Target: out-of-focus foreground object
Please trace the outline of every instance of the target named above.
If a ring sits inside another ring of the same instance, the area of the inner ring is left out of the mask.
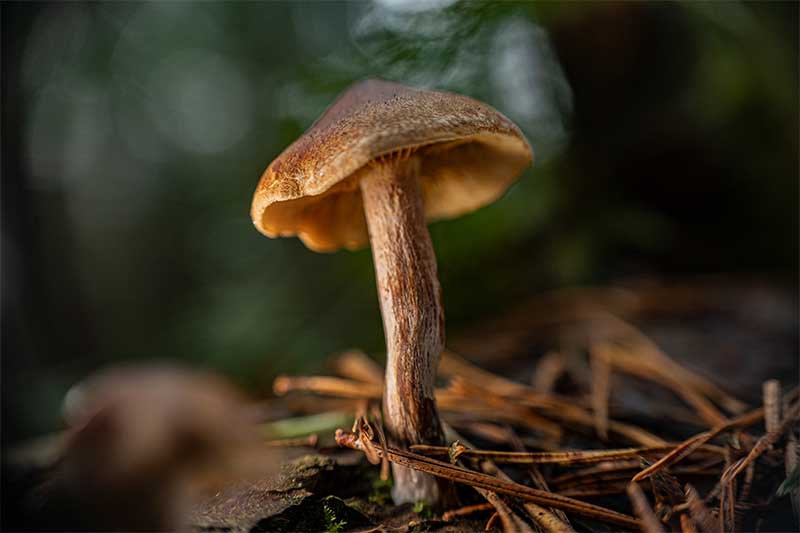
[[[65,413],[69,427],[58,442],[43,482],[25,500],[26,513],[30,521],[24,527],[63,530],[172,530],[186,527],[191,504],[200,495],[233,479],[267,473],[272,469],[268,452],[261,447],[246,413],[244,399],[235,388],[217,376],[165,367],[119,367],[98,373],[71,389],[65,400]]]

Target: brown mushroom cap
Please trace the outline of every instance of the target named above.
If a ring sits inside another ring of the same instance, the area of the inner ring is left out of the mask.
[[[382,80],[366,80],[353,85],[336,100],[304,135],[286,149],[265,171],[254,193],[251,215],[257,230],[270,237],[297,235],[312,251],[333,251],[340,248],[356,249],[369,243],[358,180],[371,170],[369,163],[379,157],[413,149],[421,158],[420,181],[428,220],[452,218],[474,210],[499,198],[532,161],[532,150],[518,127],[496,110],[471,98],[451,93],[422,90]]]

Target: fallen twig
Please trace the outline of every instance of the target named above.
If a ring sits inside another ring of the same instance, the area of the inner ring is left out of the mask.
[[[571,523],[563,511],[556,509],[550,509],[550,512],[535,514],[542,519],[536,522],[543,522],[542,526],[548,531],[572,531]],[[530,465],[528,471],[534,486],[540,490],[552,492],[544,476],[537,465]],[[516,451],[523,452],[528,452],[525,445],[513,429],[510,429],[511,445]],[[528,511],[535,511],[533,508]],[[552,517],[549,513],[552,512]]]
[[[493,509],[492,504],[488,502],[484,503],[467,506],[445,512],[442,516],[442,520],[447,522],[451,521],[455,518],[460,517],[467,516],[474,513],[487,511]]]
[[[593,463],[637,458],[641,456],[648,456],[657,455],[672,450],[675,445],[667,445],[658,447],[646,448],[635,448],[604,450],[578,450],[558,452],[512,452],[488,450],[477,450],[465,448],[460,452],[460,456],[482,459],[490,459],[496,462],[514,464],[556,464],[569,465]],[[446,456],[451,448],[443,446],[421,445],[412,445],[410,449],[415,453],[427,456]],[[720,448],[713,446],[707,446],[702,449],[709,453],[720,453]]]
[[[532,528],[514,512],[498,494],[493,491],[483,490],[482,493],[487,500],[496,510],[496,514],[499,518],[503,526],[504,533],[533,533]],[[487,530],[491,529],[487,523]]]
[[[523,502],[522,507],[529,516],[541,529],[547,533],[572,533],[572,529],[562,511],[555,511],[561,515],[559,517],[553,512],[532,502]],[[513,483],[512,479],[495,465],[491,460],[484,460],[480,462],[480,468],[485,474],[497,477],[504,481]],[[449,430],[459,441],[464,439],[450,428]],[[465,446],[472,446],[469,442],[464,440]],[[539,487],[540,490],[550,491],[545,487]]]
[[[386,451],[389,461],[433,475],[461,483],[482,488],[541,505],[551,506],[565,511],[621,526],[635,528],[639,526],[638,521],[632,517],[602,507],[559,495],[534,489],[517,483],[503,481],[491,476],[475,472],[427,457],[389,447]],[[340,446],[363,450],[363,446],[356,436],[339,429],[336,433],[336,441]]]

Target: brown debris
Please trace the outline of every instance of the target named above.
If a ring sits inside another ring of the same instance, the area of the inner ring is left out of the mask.
[[[641,296],[639,291],[575,290],[554,295],[532,313],[518,314],[516,328],[501,333],[511,339],[530,330],[531,320],[561,333],[561,349],[540,357],[528,383],[498,375],[447,349],[442,356],[436,400],[445,424],[480,440],[481,450],[463,440],[450,446],[412,446],[410,453],[390,447],[380,438],[379,412],[371,412],[372,433],[359,427],[354,438],[338,432],[339,441],[370,456],[372,461],[389,462],[473,487],[487,499],[504,531],[519,531],[527,519],[540,531],[571,531],[567,515],[591,517],[619,526],[640,528],[644,531],[676,530],[693,531],[719,531],[747,525],[744,511],[764,508],[763,485],[774,474],[779,457],[784,456],[788,473],[796,463],[796,435],[787,429],[798,418],[797,389],[781,398],[780,386],[775,380],[764,383],[764,407],[745,412],[745,404],[704,377],[680,365],[628,320],[641,312],[662,309],[670,291]],[[361,352],[353,352],[337,359],[336,372],[347,379],[336,382],[315,380],[292,383],[290,388],[333,397],[376,400],[380,398],[381,369]],[[613,372],[615,401],[626,397],[617,388],[631,382],[621,374],[651,383],[675,395],[658,408],[667,425],[674,421],[680,442],[671,442],[643,428],[654,428],[638,409],[610,403]],[[606,511],[581,507],[585,498],[628,495],[640,520],[606,515]],[[690,310],[697,306],[697,296],[688,291],[678,299]],[[527,470],[529,486],[512,481],[502,468],[517,475]],[[707,426],[706,430],[685,439],[685,426]],[[497,357],[504,357],[505,340],[492,339]],[[593,435],[614,443],[605,450],[597,439],[587,442]],[[759,435],[756,425],[764,417],[767,435]],[[706,495],[703,499],[686,481],[696,482]]]
[[[626,527],[638,527],[638,522],[631,517],[605,508],[563,496],[534,489],[520,484],[503,481],[493,477],[468,470],[420,455],[391,448],[386,449],[389,461],[442,478],[508,495],[521,500],[549,506],[591,518]],[[337,429],[336,440],[340,446],[363,451],[363,445],[356,435]]]
[[[344,379],[324,376],[278,376],[273,383],[273,392],[279,396],[295,391],[313,392],[317,394],[326,395],[343,398],[362,399],[381,399],[382,387]]]
[[[383,386],[384,372],[382,367],[361,350],[354,349],[340,353],[333,358],[332,366],[335,373],[345,378],[375,385]]]
[[[680,527],[682,533],[697,533],[698,530],[694,522],[689,515],[685,514],[680,514]]]
[[[643,470],[633,477],[632,481],[640,481],[650,476],[654,473],[675,463],[688,456],[701,446],[705,444],[715,437],[727,431],[733,429],[746,427],[756,423],[764,417],[764,408],[759,408],[739,416],[724,424],[716,427],[706,432],[695,435],[677,446],[670,452],[650,466]],[[787,394],[787,399],[792,400],[798,396],[798,388]]]
[[[772,447],[778,439],[794,425],[800,417],[800,401],[788,409],[784,418],[775,430],[761,437],[745,458],[740,459],[729,466],[723,471],[720,480],[721,491],[719,501],[720,513],[723,531],[733,531],[735,527],[737,501],[736,496],[736,477],[752,465],[757,458]]]
[[[475,513],[487,511],[493,509],[492,503],[486,503],[476,504],[463,507],[445,512],[442,516],[443,520],[448,522],[458,517],[466,516]]]
[[[640,456],[657,455],[673,449],[674,445],[668,445],[654,448],[636,448],[609,450],[578,450],[558,452],[508,452],[502,451],[465,449],[460,452],[462,456],[484,459],[490,459],[496,462],[519,464],[554,464],[571,465],[613,461],[624,459],[636,458]],[[447,455],[449,448],[445,447],[425,445],[412,445],[410,449],[415,453],[427,456],[438,456]],[[720,453],[717,447],[704,447],[703,451],[714,453]]]
[[[763,393],[764,415],[765,427],[767,434],[776,431],[780,423],[781,417],[781,405],[780,400],[781,392],[780,381],[773,379],[764,382],[762,387]]]
[[[591,373],[592,377],[591,384],[591,394],[595,428],[599,437],[604,441],[608,439],[608,420],[609,400],[611,389],[611,363],[606,350],[598,349],[597,345],[590,346],[590,353]]]
[[[553,509],[549,510],[532,502],[523,502],[522,507],[528,515],[535,523],[538,527],[547,533],[571,533],[572,529],[563,512],[557,509]],[[514,482],[507,474],[500,469],[490,460],[484,460],[480,461],[480,469],[486,474],[495,476],[504,481],[509,482]],[[549,492],[549,489],[542,479],[541,484],[537,484],[539,490]],[[467,449],[471,445],[468,441],[464,441],[462,448]],[[512,431],[512,440],[516,440],[518,445],[522,446],[521,444]],[[457,435],[460,440],[463,440],[463,436]]]
[[[663,532],[662,524],[658,520],[640,486],[635,482],[630,482],[627,487],[627,494],[632,504],[635,514],[639,518],[641,531],[644,533],[656,533]]]
[[[704,396],[684,381],[664,367],[660,357],[654,360],[650,351],[641,348],[648,345],[621,346],[606,343],[594,347],[593,353],[605,357],[612,368],[659,384],[671,390],[696,409],[697,413],[708,425],[713,427],[727,422],[727,418]]]
[[[301,447],[309,447],[314,448],[318,445],[319,437],[317,434],[311,434],[306,437],[299,438],[277,439],[265,441],[264,445],[268,447],[282,448]]]
[[[565,373],[566,369],[563,355],[559,352],[551,351],[542,356],[538,361],[532,377],[531,384],[532,388],[538,392],[544,394],[549,394],[553,392],[556,383],[561,376]]]
[[[496,522],[500,515],[498,512],[494,512],[490,518],[487,522],[484,529],[485,531],[489,531],[493,529]],[[514,526],[510,523],[506,524],[504,524],[504,527],[508,527],[510,528]]]

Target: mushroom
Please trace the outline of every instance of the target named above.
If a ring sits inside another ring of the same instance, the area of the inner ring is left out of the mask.
[[[387,347],[387,360],[384,399],[384,417],[390,443],[403,448],[416,443],[443,444],[443,434],[434,399],[434,382],[440,354],[444,346],[444,319],[436,259],[425,221],[457,217],[498,199],[532,161],[532,149],[517,126],[494,109],[474,99],[451,93],[423,90],[381,80],[366,80],[349,87],[304,135],[287,148],[264,172],[253,197],[251,216],[257,230],[269,237],[298,236],[311,251],[328,252],[343,248],[352,250],[371,244]],[[442,494],[432,477],[393,464],[394,483],[393,496],[396,503],[423,501],[436,504]]]

